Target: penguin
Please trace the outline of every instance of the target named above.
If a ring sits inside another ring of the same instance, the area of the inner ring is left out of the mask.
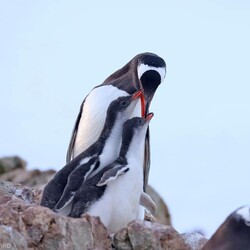
[[[119,156],[113,163],[105,167],[91,178],[82,183],[81,187],[77,190],[73,199],[71,211],[69,215],[71,217],[80,218],[83,213],[87,213],[93,216],[99,216],[110,233],[114,233],[126,226],[129,221],[136,219],[144,220],[144,216],[139,211],[141,195],[143,192],[143,170],[141,166],[144,159],[144,143],[145,137],[149,123],[154,113],[149,113],[146,118],[136,117],[132,118],[125,123],[124,122],[123,131],[122,144]]]
[[[123,125],[128,119],[132,117],[135,108],[142,94],[142,90],[138,90],[134,94],[126,96],[119,97],[115,100],[111,102],[107,111],[106,120],[102,131],[98,139],[87,149],[63,167],[45,187],[41,201],[41,205],[48,207],[54,210],[57,203],[60,199],[60,204],[58,205],[57,210],[62,207],[58,206],[63,203],[63,207],[66,207],[71,201],[75,192],[86,179],[91,177],[96,172],[101,170],[105,166],[113,162],[118,156],[122,138]],[[66,216],[69,212],[70,207],[60,212]],[[68,181],[72,185],[67,185]]]
[[[202,249],[203,250],[249,250],[250,248],[250,206],[243,206],[238,209],[231,214],[219,228],[211,238],[205,245]]]
[[[119,70],[112,74],[100,85],[92,89],[92,90],[86,97],[82,103],[73,130],[67,152],[66,162],[68,162],[85,150],[94,142],[98,139],[104,125],[106,111],[110,103],[119,96],[126,96],[133,93],[137,90],[141,89],[144,93],[144,97],[141,101],[141,106],[139,103],[135,111],[135,116],[140,116],[140,112],[144,117],[149,111],[149,107],[155,92],[164,79],[166,74],[166,63],[162,58],[152,53],[142,53],[137,55]],[[144,192],[146,189],[150,165],[150,154],[149,133],[148,129],[145,140],[145,149],[143,166],[144,170]]]

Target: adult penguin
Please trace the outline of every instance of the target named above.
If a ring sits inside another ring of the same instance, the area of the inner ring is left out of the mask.
[[[79,113],[74,126],[67,153],[67,163],[89,147],[92,143],[98,139],[104,125],[106,112],[110,103],[114,100],[121,96],[126,96],[132,94],[137,90],[142,89],[144,93],[144,97],[145,103],[141,102],[135,110],[134,116],[138,116],[141,115],[145,117],[149,111],[149,107],[155,92],[158,87],[164,80],[166,73],[166,64],[164,60],[156,54],[150,53],[142,53],[137,55],[119,70],[109,76],[102,84],[95,87],[91,91],[82,102]],[[150,163],[150,152],[149,129],[147,130],[145,141],[144,174],[144,192],[147,186]]]

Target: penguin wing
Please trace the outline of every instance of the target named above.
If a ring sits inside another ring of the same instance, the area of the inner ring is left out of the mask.
[[[99,157],[98,156],[94,156],[86,163],[80,165],[73,170],[68,177],[67,184],[60,199],[56,205],[55,208],[56,211],[59,211],[66,207],[69,203],[73,200],[75,192],[80,188],[82,184],[88,177],[91,173],[97,169],[100,165]]]
[[[52,209],[54,209],[55,206],[60,199],[64,190],[64,189],[67,184],[68,177],[73,170],[79,165],[79,157],[78,159],[74,159],[67,164],[55,174],[53,178],[47,184],[44,189],[42,198],[41,203],[42,206],[48,207]]]
[[[117,165],[112,168],[108,170],[102,175],[101,179],[96,185],[100,187],[106,185],[116,179],[117,179],[117,177],[129,171],[129,167],[126,165]]]
[[[72,206],[71,211],[69,214],[70,217],[76,217],[74,218],[82,217],[80,216],[84,213],[87,213],[90,207],[97,201],[101,198],[104,192],[106,187],[105,186],[99,187],[95,185],[91,185],[89,182],[88,185],[85,181],[85,183],[83,183],[81,187],[75,194],[74,198],[72,202]]]
[[[78,127],[82,114],[83,107],[85,102],[86,98],[85,98],[82,103],[80,107],[80,109],[76,120],[74,126],[71,136],[70,142],[68,148],[66,158],[66,163],[68,163],[72,158],[73,151],[75,143],[76,137],[78,131]]]

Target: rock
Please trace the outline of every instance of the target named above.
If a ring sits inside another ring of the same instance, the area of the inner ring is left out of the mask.
[[[39,202],[41,198],[42,191],[41,190],[23,187],[19,184],[13,184],[13,183],[0,180],[0,204],[3,204],[8,201],[12,199],[20,198],[21,199],[27,204],[39,203]]]
[[[155,217],[155,220],[160,223],[166,225],[171,225],[171,217],[168,208],[166,204],[157,192],[150,186],[148,186],[146,192],[148,193],[155,203],[157,207],[157,211],[154,217]],[[150,218],[149,220],[151,220]]]
[[[1,182],[0,224],[2,226],[2,230],[16,232],[19,234],[0,234],[0,242],[4,242],[8,237],[8,242],[15,242],[16,245],[25,248],[25,244],[32,249],[38,248],[41,249],[111,249],[111,240],[106,229],[99,218],[91,217],[87,215],[82,218],[77,219],[61,216],[49,209],[36,204],[35,193],[30,189],[26,188],[22,188],[18,185],[14,185],[10,183]]]
[[[20,250],[24,250],[28,248],[27,242],[23,236],[21,234],[11,227],[3,225],[0,225],[0,249],[7,249]]]
[[[202,249],[202,247],[206,244],[207,240],[202,234],[195,232],[197,233],[189,233],[181,234],[181,236],[185,243],[193,250],[198,250]]]
[[[129,250],[133,249],[128,233],[128,228],[122,228],[118,233],[114,234],[112,241],[113,241],[113,248],[123,250]]]
[[[13,156],[15,157],[5,157],[0,159],[0,175],[4,173],[6,173],[14,170],[15,169],[25,169],[26,165],[26,162],[24,160],[17,156]]]
[[[128,224],[127,228],[123,229],[114,235],[113,242],[114,248],[123,250],[134,249],[142,250],[147,249],[162,249],[166,250],[175,249],[179,249],[186,250],[191,249],[184,241],[178,232],[170,226],[163,225],[158,223],[154,223],[146,221],[133,221]]]

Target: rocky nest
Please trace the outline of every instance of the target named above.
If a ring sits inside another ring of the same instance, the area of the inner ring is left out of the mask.
[[[198,233],[180,234],[172,227],[169,212],[164,202],[154,190],[150,187],[147,191],[157,204],[158,210],[155,221],[147,217],[145,221],[132,221],[124,228],[115,234],[110,235],[98,217],[93,217],[86,215],[78,219],[62,216],[45,207],[40,206],[39,204],[44,186],[55,173],[55,171],[26,170],[26,165],[25,161],[18,157],[0,158],[0,248],[18,249],[125,249],[179,249],[183,250],[188,249],[201,249],[207,241],[202,235]]]

